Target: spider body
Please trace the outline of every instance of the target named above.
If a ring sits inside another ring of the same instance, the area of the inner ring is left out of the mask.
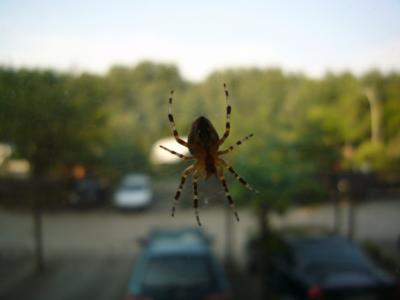
[[[234,202],[230,194],[224,175],[224,169],[227,169],[230,173],[234,175],[237,180],[251,191],[256,192],[244,179],[237,174],[231,166],[220,157],[221,156],[230,152],[236,147],[253,136],[252,133],[224,150],[219,150],[220,147],[228,137],[230,132],[230,121],[231,107],[229,101],[229,93],[224,83],[226,102],[226,123],[224,135],[220,139],[217,132],[209,120],[203,116],[198,117],[193,123],[189,134],[187,142],[180,138],[176,128],[172,111],[172,99],[173,91],[171,91],[169,102],[169,109],[168,118],[172,128],[173,134],[177,142],[189,149],[191,156],[185,156],[160,145],[161,148],[185,160],[196,160],[196,162],[188,167],[182,172],[181,181],[175,195],[175,201],[172,210],[172,216],[174,216],[175,208],[181,194],[182,189],[188,175],[192,172],[193,198],[193,203],[197,221],[199,226],[201,226],[198,209],[197,179],[200,175],[208,179],[212,174],[217,177],[223,186],[227,200],[234,212],[235,217],[239,222],[239,218],[235,208]]]
[[[190,152],[197,160],[199,171],[203,176],[207,178],[216,173],[216,164],[218,156],[219,138],[217,132],[210,121],[205,117],[201,116],[193,122],[188,138],[188,147]]]

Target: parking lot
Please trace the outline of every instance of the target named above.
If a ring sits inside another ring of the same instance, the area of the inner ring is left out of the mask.
[[[188,225],[193,226],[194,220],[191,210],[185,210],[172,220],[170,216],[164,213],[155,214],[130,214],[111,211],[69,212],[48,215],[44,216],[44,252],[46,264],[46,270],[44,275],[35,274],[32,252],[33,239],[29,215],[8,215],[8,223],[20,224],[20,229],[2,235],[2,250],[0,274],[0,299],[69,299],[122,299],[126,292],[128,279],[134,265],[135,258],[139,251],[138,238],[145,237],[150,229],[165,224],[172,228]],[[216,251],[222,259],[224,241],[216,238],[216,234],[222,237],[224,228],[223,210],[219,209],[215,211],[208,211],[203,214],[208,226],[214,226],[213,234]]]
[[[132,271],[135,259],[140,250],[139,239],[147,236],[153,228],[180,228],[197,226],[191,205],[184,203],[178,209],[174,218],[170,217],[171,199],[175,186],[166,183],[156,185],[155,204],[146,211],[136,212],[122,212],[107,206],[98,208],[81,210],[68,209],[43,213],[43,234],[45,265],[45,273],[41,275],[35,273],[32,217],[30,211],[20,211],[0,210],[0,299],[123,299],[126,293],[129,276]],[[224,202],[203,207],[201,213],[204,229],[213,239],[214,251],[223,260],[225,249],[226,216],[232,217],[232,212],[223,206]],[[232,250],[235,257],[242,257],[240,244],[246,240],[246,236],[255,230],[253,216],[249,211],[240,211],[241,221],[238,225],[234,223],[235,235]],[[191,201],[186,196],[183,202]],[[216,200],[218,195],[209,201]]]
[[[171,199],[175,186],[168,183],[161,183],[156,186],[156,203],[147,211],[130,213],[120,212],[109,207],[98,208],[91,210],[68,210],[45,212],[43,216],[43,232],[46,272],[42,275],[34,273],[32,216],[29,211],[20,211],[0,210],[0,299],[123,299],[126,292],[127,283],[140,247],[138,243],[139,238],[146,237],[152,228],[178,228],[196,226],[194,213],[190,205],[180,206],[174,218],[170,216]],[[248,209],[239,209],[240,223],[227,221],[227,216],[231,216],[231,211],[224,207],[223,192],[210,199],[209,204],[202,207],[201,216],[204,229],[214,240],[214,249],[218,257],[223,260],[226,253],[226,232],[228,223],[234,233],[231,250],[239,269],[243,264],[245,255],[244,248],[246,240],[256,232],[257,221],[254,214]],[[396,256],[395,242],[399,233],[400,223],[399,213],[400,203],[396,198],[370,202],[359,206],[357,213],[356,238],[362,240],[367,239],[379,243],[391,253]],[[333,223],[332,205],[294,209],[283,216],[273,215],[272,222],[276,227],[309,225],[330,227]],[[183,196],[183,202],[190,203],[190,197]],[[249,292],[241,288],[242,293]],[[252,290],[251,286],[247,285],[248,289]]]

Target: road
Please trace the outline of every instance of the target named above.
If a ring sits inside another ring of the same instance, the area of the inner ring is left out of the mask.
[[[44,254],[46,259],[46,274],[38,275],[33,272],[33,241],[32,218],[30,213],[5,210],[0,210],[0,299],[112,299],[123,299],[125,294],[130,272],[133,268],[135,259],[140,249],[138,239],[144,237],[154,228],[178,228],[196,225],[193,209],[184,205],[180,206],[174,218],[170,216],[171,197],[176,186],[168,183],[161,183],[156,186],[156,203],[150,210],[140,213],[124,213],[108,208],[81,211],[71,210],[44,213],[43,220]],[[244,245],[247,239],[255,234],[257,222],[253,213],[249,210],[239,209],[240,223],[233,221],[231,211],[224,206],[223,192],[218,192],[206,201],[201,208],[201,217],[204,230],[214,238],[214,250],[219,257],[223,259],[226,249],[226,225],[233,226],[234,236],[231,249],[238,265],[242,265],[245,256]],[[355,238],[359,240],[372,240],[395,254],[395,242],[400,230],[400,202],[397,198],[368,202],[358,206]],[[301,226],[315,226],[332,228],[333,220],[333,206],[323,205],[289,210],[284,216],[272,215],[272,225],[278,228]],[[190,202],[190,196],[187,192],[183,194],[183,202]],[[343,221],[345,221],[347,205],[343,205]],[[227,215],[231,223],[227,223]]]

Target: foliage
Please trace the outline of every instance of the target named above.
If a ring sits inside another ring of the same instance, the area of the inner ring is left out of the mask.
[[[302,74],[288,74],[279,69],[230,69],[213,73],[201,83],[192,83],[183,79],[175,66],[145,62],[134,67],[116,66],[103,76],[87,74],[76,75],[45,70],[33,70],[0,68],[0,141],[12,144],[15,150],[15,156],[28,159],[32,163],[35,174],[49,174],[77,163],[85,165],[106,177],[113,178],[130,171],[145,171],[151,168],[148,158],[151,147],[159,139],[171,134],[167,119],[167,99],[170,88],[175,90],[174,112],[177,125],[182,136],[187,134],[192,121],[199,115],[207,115],[221,134],[225,125],[225,108],[222,82],[227,83],[231,93],[232,111],[232,131],[228,142],[233,142],[251,132],[256,136],[228,158],[240,174],[261,191],[262,197],[253,195],[253,203],[256,207],[268,200],[274,208],[283,209],[293,201],[309,201],[321,199],[325,194],[320,174],[334,172],[341,168],[356,168],[368,161],[373,171],[397,170],[400,165],[400,75],[395,73],[385,75],[373,70],[359,78],[350,73],[328,74],[320,79],[312,79]],[[378,145],[371,141],[371,109],[365,89],[373,90],[381,109],[380,124],[382,139]],[[241,188],[234,191],[238,199],[245,199],[250,195]],[[344,155],[344,148],[353,150]]]
[[[366,168],[371,168],[375,170],[380,170],[385,168],[386,161],[385,156],[386,158],[385,151],[385,146],[381,143],[366,141],[359,146],[353,158],[353,165],[357,165]]]
[[[2,125],[0,129],[0,139],[15,146],[18,156],[28,159],[32,163],[34,174],[42,174],[59,165],[83,161],[87,163],[94,161],[101,155],[101,144],[104,138],[104,132],[107,116],[106,112],[103,108],[104,94],[102,79],[96,76],[84,74],[78,77],[47,71],[9,70],[4,68],[0,73],[0,117]]]

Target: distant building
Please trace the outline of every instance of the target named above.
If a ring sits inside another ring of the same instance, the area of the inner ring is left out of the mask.
[[[189,155],[188,148],[185,147],[176,142],[176,141],[173,137],[164,138],[159,140],[152,146],[150,156],[150,161],[154,164],[169,164],[179,162],[180,158],[166,151],[159,147],[160,144],[174,151],[183,155]],[[187,140],[187,137],[181,137],[185,140]]]

